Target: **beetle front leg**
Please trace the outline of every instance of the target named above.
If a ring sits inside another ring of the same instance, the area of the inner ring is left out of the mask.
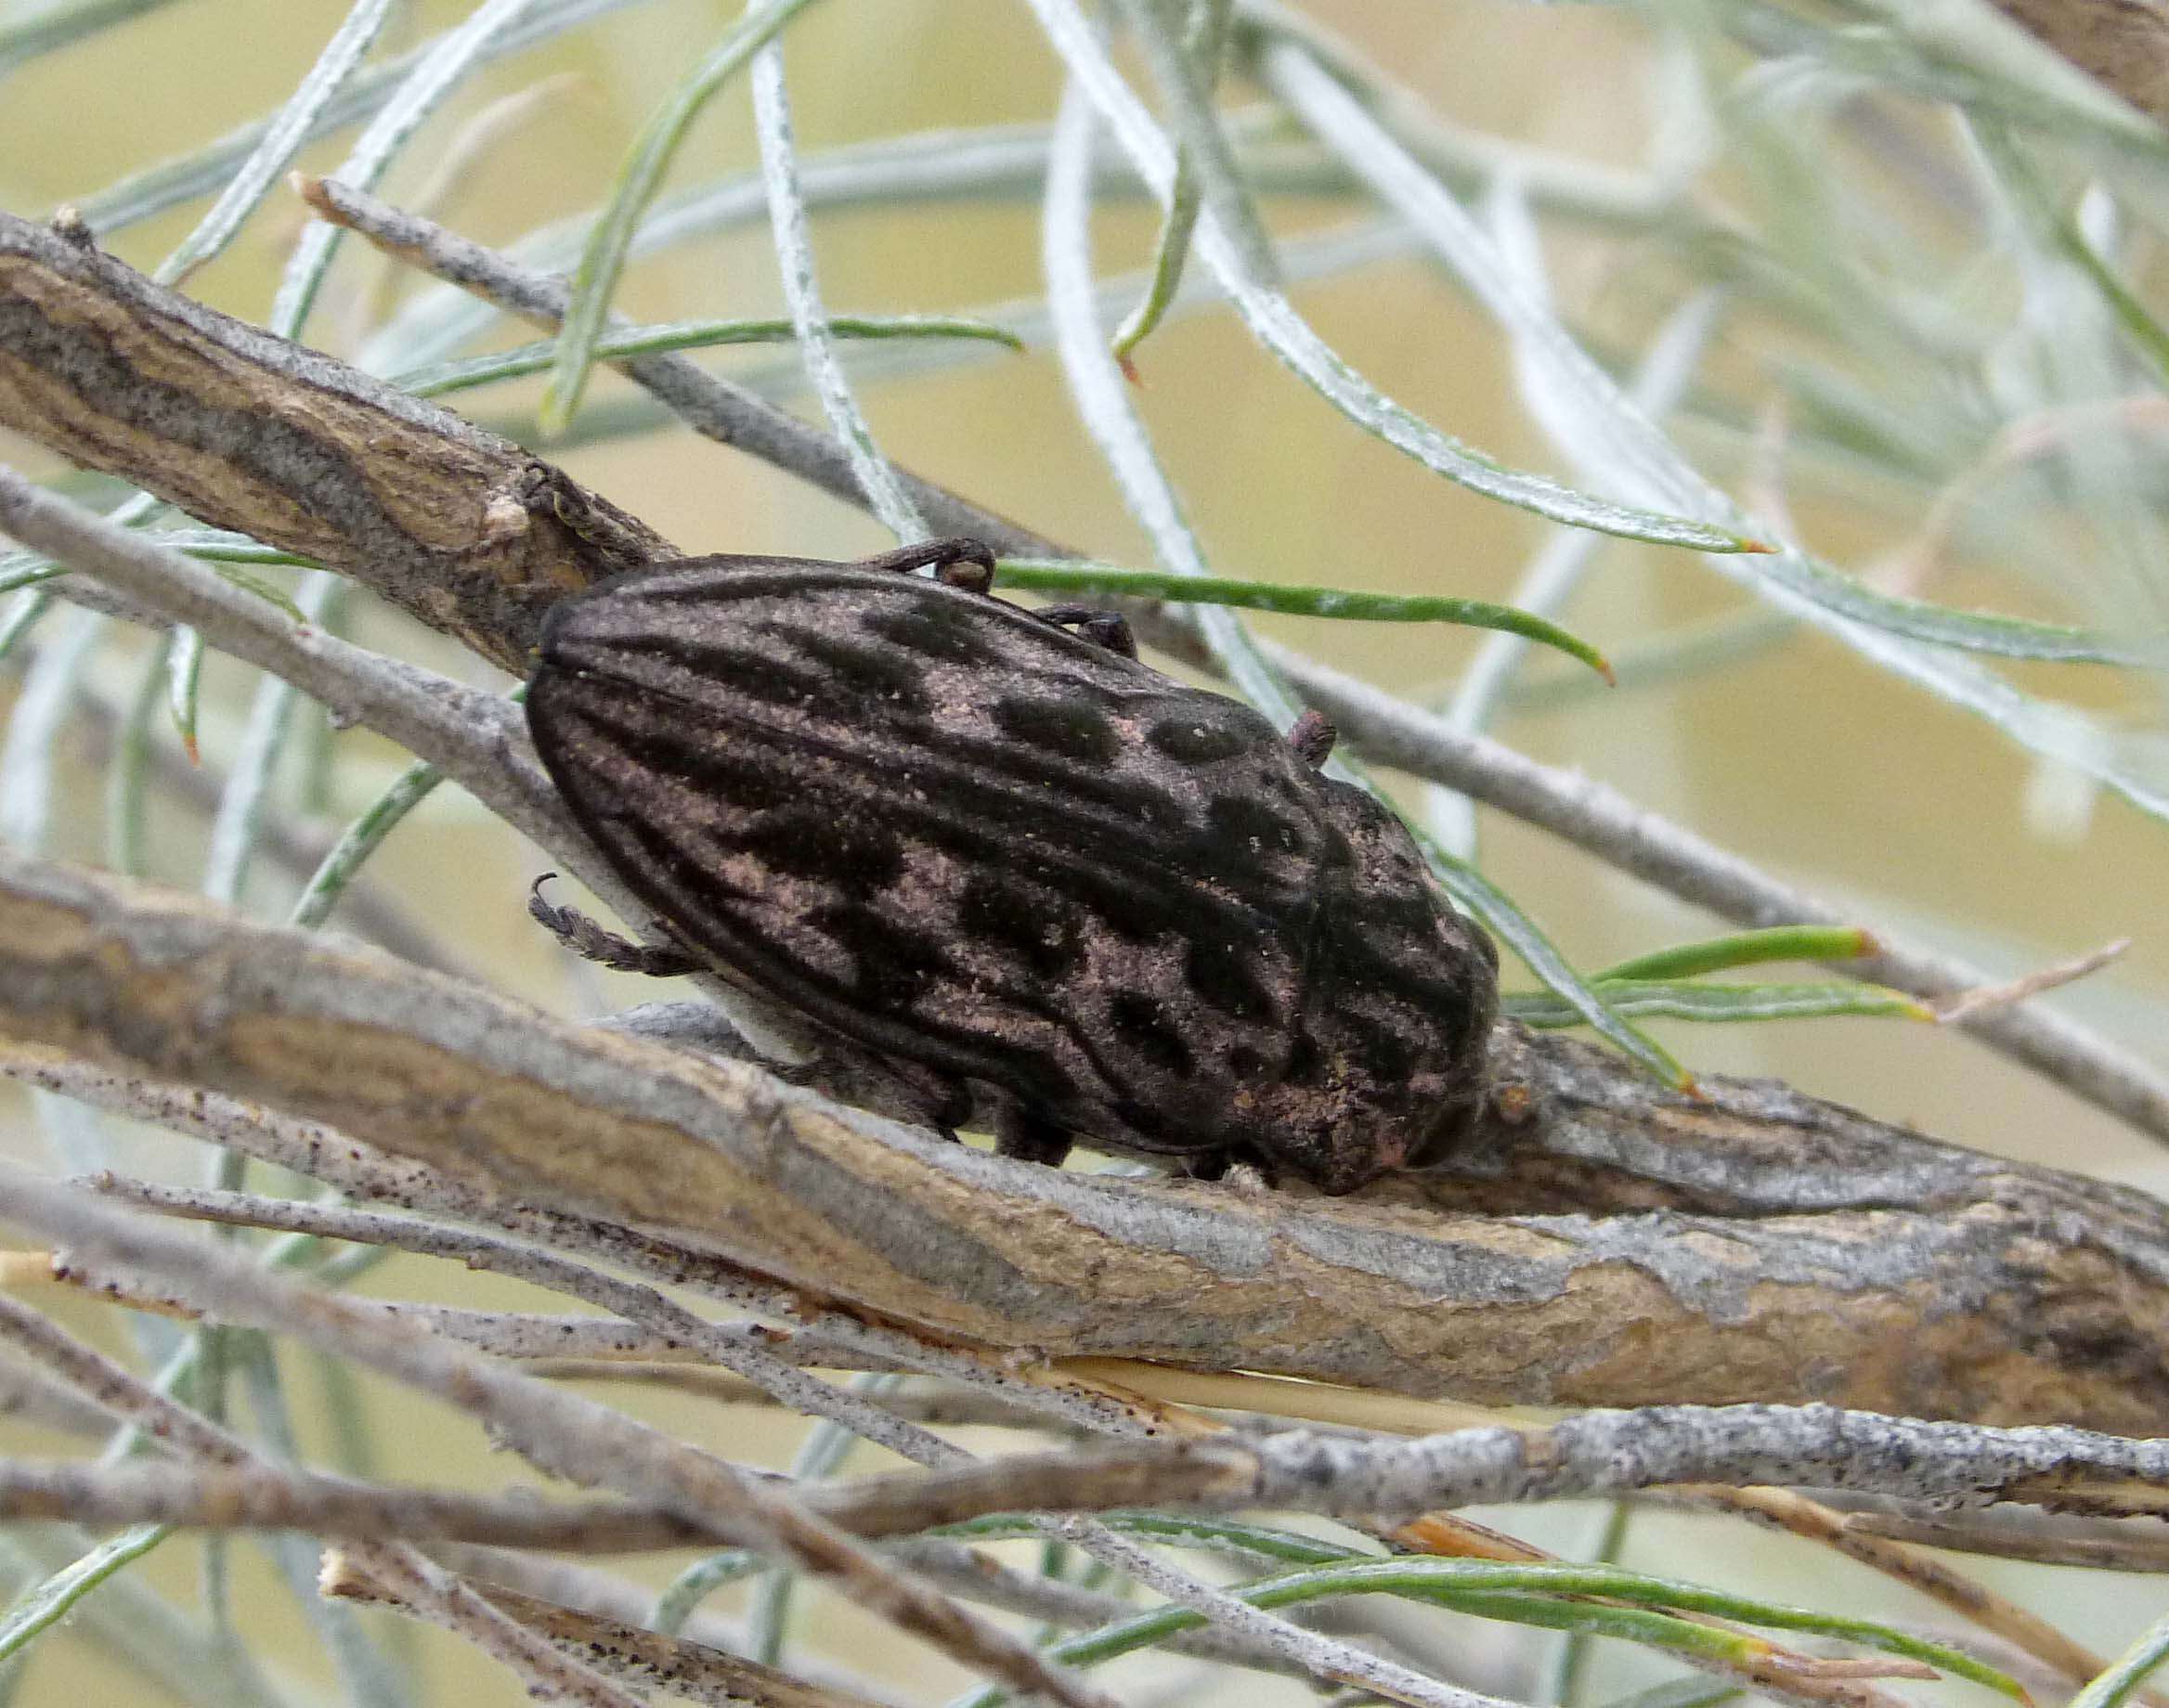
[[[680,977],[706,969],[708,963],[685,950],[670,945],[646,946],[611,932],[578,910],[550,903],[541,896],[541,886],[556,875],[548,873],[535,881],[528,903],[529,915],[573,951],[609,969],[660,977]]]
[[[929,565],[937,567],[940,580],[965,590],[985,592],[992,587],[995,559],[994,549],[986,542],[968,537],[951,537],[917,542],[860,560],[858,567],[906,574]]]
[[[995,1155],[1059,1167],[1072,1147],[1071,1133],[1045,1118],[1020,1108],[1011,1107],[999,1114],[994,1121]]]
[[[1118,614],[1084,605],[1065,604],[1042,607],[1035,614],[1044,620],[1060,627],[1076,628],[1082,637],[1119,655],[1133,659],[1138,657],[1136,640],[1126,619]]]

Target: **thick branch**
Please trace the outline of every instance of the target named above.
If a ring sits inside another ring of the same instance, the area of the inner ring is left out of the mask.
[[[1396,1180],[1350,1200],[1072,1174],[1007,1161],[825,1106],[745,1065],[706,1062],[553,1020],[474,987],[208,910],[200,901],[13,856],[0,856],[0,1031],[136,1073],[204,1084],[337,1126],[359,1140],[532,1200],[644,1228],[940,1333],[995,1345],[1279,1371],[1426,1395],[1593,1404],[1817,1398],[1893,1412],[1990,1421],[2059,1419],[2138,1433],[2155,1427],[2169,1394],[2169,1259],[2159,1203],[2140,1194],[1947,1147],[1768,1083],[1716,1081],[1694,1103],[1625,1078],[1593,1049],[1501,1030],[1500,1055],[1529,1090],[1529,1117],[1457,1173]]]
[[[331,358],[195,304],[61,231],[0,216],[0,419],[83,466],[124,477],[205,520],[308,556],[354,576],[506,668],[525,674],[525,649],[550,602],[604,574],[676,552],[659,535],[503,440]]]

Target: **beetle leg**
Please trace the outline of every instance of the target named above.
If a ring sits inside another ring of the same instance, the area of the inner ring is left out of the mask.
[[[938,578],[946,584],[970,591],[987,592],[992,586],[995,557],[993,548],[985,542],[967,537],[950,537],[914,543],[862,560],[857,567],[905,573],[931,565],[937,567]]]
[[[1098,610],[1090,606],[1067,604],[1042,607],[1036,613],[1043,620],[1063,627],[1074,627],[1084,638],[1123,656],[1134,659],[1137,656],[1136,641],[1126,619],[1118,614]]]
[[[688,951],[670,945],[646,946],[610,932],[577,910],[550,903],[541,895],[541,886],[556,875],[548,873],[535,882],[528,903],[529,915],[573,951],[609,969],[662,977],[678,977],[704,969],[708,964]]]
[[[1337,729],[1328,718],[1315,708],[1305,708],[1288,731],[1288,741],[1299,757],[1314,770],[1321,767],[1330,756],[1337,741]]]
[[[1228,1177],[1231,1171],[1240,1167],[1267,1186],[1275,1184],[1278,1171],[1253,1148],[1245,1145],[1185,1155],[1181,1165],[1186,1177],[1201,1181],[1216,1182]]]
[[[995,1155],[1059,1167],[1072,1148],[1072,1138],[1066,1131],[1038,1115],[1013,1106],[1001,1112],[994,1124]]]

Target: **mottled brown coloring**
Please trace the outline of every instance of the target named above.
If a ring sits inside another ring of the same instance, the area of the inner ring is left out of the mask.
[[[1497,965],[1489,942],[1437,893],[1403,826],[1370,796],[1318,772],[1332,734],[1311,721],[1287,740],[1248,706],[1182,685],[1121,653],[1102,629],[1081,636],[978,589],[867,564],[710,557],[601,584],[551,612],[526,706],[540,755],[583,827],[677,939],[716,968],[943,1089],[940,1106],[999,1110],[1007,1151],[1058,1160],[1069,1138],[1215,1171],[1232,1158],[1297,1173],[1335,1193],[1452,1149],[1482,1097]]]

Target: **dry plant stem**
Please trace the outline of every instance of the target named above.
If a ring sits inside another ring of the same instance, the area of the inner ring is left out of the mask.
[[[100,1439],[110,1431],[111,1420],[104,1411],[80,1398],[68,1387],[10,1359],[0,1361],[0,1418],[71,1436]]]
[[[2012,1502],[2108,1517],[2169,1513],[2169,1441],[2144,1441],[2060,1428],[1995,1430],[1813,1406],[1738,1405],[1585,1413],[1542,1428],[1463,1430],[1409,1442],[1368,1443],[1299,1430],[1247,1442],[1225,1434],[1209,1442],[1112,1447],[1096,1455],[1033,1454],[932,1475],[872,1477],[813,1498],[819,1509],[862,1534],[901,1533],[1033,1503],[1069,1509],[1177,1503],[1223,1511],[1239,1506],[1394,1518],[1442,1508],[1615,1494],[1669,1484],[1792,1485],[1887,1494],[1962,1507]]]
[[[2033,1658],[2069,1686],[2079,1687],[2105,1670],[2110,1661],[2077,1643],[2052,1624],[1922,1550],[1849,1529],[1842,1514],[1792,1492],[1771,1488],[1709,1489],[1691,1491],[1717,1510],[1743,1515],[1832,1548],[1920,1592]],[[2160,1692],[2140,1692],[2156,1708],[2164,1708]]]
[[[218,1468],[207,1475],[245,1485],[283,1481],[283,1472],[227,1430],[160,1393],[37,1313],[0,1297],[0,1334],[48,1365],[113,1417],[139,1427],[151,1440]],[[468,1630],[532,1686],[602,1708],[638,1708],[579,1665],[552,1654],[541,1666],[522,1642],[509,1641],[500,1631]],[[366,1568],[386,1585],[426,1587],[431,1601],[457,1629],[478,1624],[462,1595],[392,1531],[383,1542],[367,1545]],[[94,1509],[110,1485],[144,1472],[168,1472],[185,1480],[207,1474],[187,1467],[123,1463],[68,1466],[58,1474],[88,1485],[45,1508],[45,1516],[66,1517]],[[344,1479],[315,1479],[325,1483],[345,1483]]]
[[[430,1547],[429,1555],[488,1590],[507,1587],[537,1600],[595,1614],[616,1624],[642,1628],[652,1618],[656,1598],[654,1588],[591,1566],[532,1552],[448,1544]],[[886,1690],[804,1649],[791,1658],[794,1673],[801,1681],[842,1697],[853,1697],[898,1708]],[[742,1654],[749,1646],[749,1635],[741,1624],[703,1609],[695,1610],[680,1635],[707,1647]]]
[[[583,1562],[536,1552],[457,1544],[440,1544],[426,1549],[432,1559],[468,1578],[627,1624],[642,1624],[652,1616],[656,1597],[653,1586]],[[742,1652],[747,1646],[747,1634],[740,1622],[714,1612],[705,1606],[693,1611],[680,1634],[704,1645]],[[800,1676],[848,1693],[877,1695],[861,1680],[822,1662],[810,1653],[799,1659]]]
[[[532,1360],[525,1368],[539,1379],[602,1382],[666,1389],[702,1398],[721,1405],[769,1408],[779,1404],[776,1397],[756,1384],[727,1373],[681,1362],[642,1362],[551,1356]],[[885,1393],[878,1402],[884,1409],[928,1427],[1025,1430],[1072,1440],[1094,1440],[1091,1432],[1052,1419],[989,1395],[966,1391]],[[0,1369],[0,1394],[4,1394],[7,1373]],[[5,1399],[0,1397],[0,1413],[5,1413]]]
[[[368,724],[422,756],[441,759],[471,787],[479,781],[484,802],[524,833],[562,842],[563,816],[513,712],[499,696],[479,692],[296,623],[274,605],[231,586],[204,567],[156,543],[154,537],[113,526],[84,509],[43,492],[12,472],[0,471],[0,532],[80,568],[89,568],[103,583],[137,598],[166,618],[202,628],[227,652],[291,680],[339,718]],[[487,777],[491,765],[501,773],[493,786]]]
[[[106,1177],[97,1183],[100,1189],[136,1204],[180,1213],[341,1239],[358,1239],[467,1262],[578,1294],[630,1315],[675,1314],[670,1328],[700,1345],[702,1324],[649,1292],[502,1241],[413,1223],[377,1214],[197,1189],[159,1187]],[[1086,1520],[1071,1520],[1058,1531],[1106,1564],[1207,1617],[1253,1651],[1310,1676],[1370,1688],[1399,1701],[1445,1708],[1484,1701],[1304,1629],[1164,1565],[1135,1544]],[[199,1488],[177,1491],[190,1512],[213,1512],[235,1520],[352,1535],[357,1524],[381,1526],[360,1533],[416,1539],[513,1542],[506,1532],[442,1529],[445,1517],[425,1500],[390,1498],[377,1508],[353,1489],[329,1488],[331,1501],[301,1510],[293,1486],[266,1486],[260,1479],[208,1500]],[[953,1464],[964,1456],[948,1443],[879,1413],[870,1421],[820,1402],[842,1397],[789,1371],[818,1390],[821,1398],[799,1402],[920,1463]],[[20,1515],[67,1512],[112,1519],[112,1511],[90,1506],[97,1492],[40,1482],[13,1487],[11,1507]],[[1790,1694],[1808,1695],[1799,1679],[1773,1676],[1757,1681],[1793,1688]],[[498,1515],[468,1510],[456,1516],[469,1527]],[[166,1508],[167,1522],[183,1516],[181,1509]]]
[[[200,1467],[145,1460],[112,1466],[0,1459],[0,1515],[10,1521],[69,1520],[90,1525],[175,1524],[204,1529],[289,1529],[348,1542],[460,1543],[594,1555],[636,1553],[716,1545],[713,1531],[647,1505],[623,1502],[539,1503],[529,1493],[490,1495],[365,1484],[260,1461],[242,1467]]]
[[[1679,1484],[1800,1485],[1971,1507],[2007,1501],[2098,1516],[2159,1516],[2169,1511],[2169,1444],[2057,1428],[2003,1430],[1815,1407],[1735,1406],[1586,1413],[1544,1428],[1464,1430],[1409,1442],[1367,1443],[1309,1432],[1042,1453],[798,1488],[797,1503],[840,1531],[866,1540],[908,1534],[994,1513],[1167,1507],[1215,1511],[1264,1508],[1360,1517],[1631,1493]],[[733,1524],[711,1514],[680,1516],[681,1502],[587,1501],[556,1507],[463,1494],[383,1487],[269,1465],[204,1471],[151,1463],[100,1480],[76,1465],[9,1467],[10,1497],[41,1513],[77,1494],[112,1522],[137,1516],[214,1525],[303,1520],[336,1535],[409,1520],[451,1541],[519,1535],[516,1546],[552,1548],[683,1546],[692,1533],[728,1534]],[[599,1413],[560,1394],[559,1406]],[[614,1430],[634,1427],[606,1412]]]
[[[1984,1514],[1948,1515],[1892,1509],[1890,1503],[1878,1502],[1874,1509],[1848,1511],[1844,1517],[1848,1532],[1967,1553],[2085,1569],[2155,1573],[2169,1572],[2169,1530],[2156,1520],[2076,1518],[2014,1509]]]
[[[1856,923],[1695,834],[1635,807],[1606,785],[1528,759],[1502,744],[1456,731],[1447,722],[1282,647],[1267,647],[1276,666],[1366,757],[1453,788],[1544,828],[1613,865],[1739,924]],[[2055,1015],[2026,1006],[1968,1015],[1961,1023],[1982,1041],[2154,1136],[2169,1142],[2169,1080],[2148,1065]],[[679,356],[626,363],[623,370],[698,430],[749,450],[855,504],[861,503],[841,448],[831,439]],[[525,317],[554,327],[566,295],[565,283],[331,181],[318,181],[310,195],[318,212],[436,276]],[[1932,999],[1955,995],[1988,981],[1980,970],[1878,932],[1885,952],[1838,970]],[[1062,553],[1061,548],[899,471],[909,491],[939,531],[977,535],[1007,553]],[[1188,623],[1160,607],[1124,603],[1140,635],[1193,663],[1208,663]]]
[[[370,1211],[203,1188],[164,1186],[107,1175],[85,1183],[102,1194],[145,1209],[232,1225],[255,1226],[396,1249],[463,1263],[472,1269],[507,1275],[548,1289],[578,1297],[689,1346],[705,1358],[758,1383],[785,1404],[806,1415],[831,1419],[908,1460],[938,1463],[955,1454],[950,1443],[856,1395],[831,1386],[733,1335],[711,1333],[713,1326],[651,1288],[500,1237]]]
[[[7,1220],[123,1268],[149,1271],[224,1320],[291,1334],[446,1400],[487,1424],[529,1458],[578,1483],[616,1485],[738,1544],[784,1558],[819,1576],[834,1578],[868,1611],[931,1642],[969,1668],[1080,1708],[1104,1708],[1105,1698],[1078,1685],[1034,1652],[863,1548],[788,1497],[745,1477],[733,1467],[584,1400],[499,1368],[465,1352],[350,1310],[337,1298],[309,1293],[141,1219],[117,1216],[75,1193],[10,1171],[0,1201]]]
[[[759,1373],[763,1385],[804,1412],[832,1418],[864,1437],[920,1464],[951,1465],[966,1457],[957,1447],[851,1394],[828,1387],[759,1352],[715,1340],[699,1319],[648,1289],[505,1241],[370,1212],[282,1201],[199,1188],[172,1188],[104,1177],[94,1184],[102,1191],[140,1206],[189,1216],[401,1248],[507,1274],[585,1299],[682,1339],[742,1374]],[[1102,1560],[1317,1677],[1370,1686],[1404,1702],[1422,1703],[1474,1702],[1482,1699],[1439,1689],[1420,1676],[1352,1651],[1163,1565],[1145,1550],[1097,1525],[1073,1520],[1061,1530],[1067,1538]],[[461,1539],[505,1541],[470,1534]]]
[[[147,1436],[196,1459],[229,1469],[254,1463],[255,1453],[241,1438],[144,1383],[126,1369],[74,1338],[51,1320],[12,1300],[0,1295],[0,1337],[50,1369],[114,1420],[138,1427]],[[93,1477],[117,1468],[82,1467]],[[57,1510],[45,1516],[69,1516]]]
[[[2091,5],[2075,0],[1993,0],[1999,8],[2083,70],[2157,122],[2169,123],[2169,14],[2154,0],[2096,0]]]
[[[834,437],[742,387],[708,372],[687,356],[662,354],[612,363],[703,435],[786,470],[856,509],[867,500],[845,449]],[[407,263],[550,330],[558,327],[569,299],[569,283],[562,277],[520,265],[424,218],[401,211],[331,179],[296,178],[296,190],[322,219],[351,229]],[[1012,554],[1059,553],[1050,541],[900,469],[899,485],[934,535],[969,534]]]
[[[0,852],[0,1032],[125,1074],[211,1084],[434,1168],[466,1190],[617,1225],[631,1257],[650,1239],[810,1287],[916,1328],[872,1347],[913,1362],[945,1337],[1060,1356],[1100,1353],[1218,1368],[1261,1368],[1419,1395],[1557,1405],[1817,1398],[1905,1414],[2003,1421],[2056,1418],[2136,1432],[2154,1427],[2169,1396],[2169,1262],[2159,1203],[2134,1192],[1948,1148],[1770,1084],[1711,1080],[1692,1103],[1631,1078],[1592,1048],[1500,1032],[1501,1067],[1527,1091],[1527,1117],[1457,1173],[1405,1178],[1343,1200],[1053,1171],[952,1145],[823,1104],[760,1073],[557,1022],[484,990],[290,931],[251,925],[163,892]]]
[[[587,1708],[644,1708],[641,1699],[616,1687],[601,1674],[503,1611],[474,1589],[411,1550],[384,1545],[357,1544],[350,1551],[345,1566],[378,1585],[384,1598],[409,1613],[465,1637],[507,1666],[537,1700],[585,1704]],[[326,1575],[335,1584],[344,1578],[337,1562],[326,1561]]]
[[[493,1585],[466,1582],[465,1590],[530,1635],[583,1658],[596,1669],[646,1689],[658,1689],[698,1702],[718,1704],[751,1703],[760,1708],[879,1708],[870,1698],[803,1682],[786,1674],[703,1644],[643,1629],[639,1625],[565,1607]],[[371,1601],[388,1598],[370,1576],[327,1570],[323,1593],[347,1599]]]
[[[240,1220],[331,1238],[359,1239],[463,1261],[575,1293],[655,1325],[658,1320],[697,1346],[705,1344],[704,1324],[656,1294],[500,1240],[407,1223],[376,1213],[252,1198],[245,1195],[158,1187],[107,1179],[100,1188],[136,1203],[216,1220]],[[1135,1545],[1086,1520],[1071,1520],[1060,1533],[1097,1558],[1233,1631],[1267,1653],[1318,1678],[1368,1686],[1398,1701],[1437,1708],[1468,1708],[1488,1700],[1459,1691],[1307,1631],[1164,1565]],[[834,1417],[865,1437],[922,1463],[951,1464],[965,1456],[951,1443],[786,1367],[768,1383],[808,1411]],[[444,1535],[409,1510],[405,1524],[381,1533],[410,1539]],[[448,1539],[507,1542],[510,1537],[466,1533]],[[320,1522],[294,1526],[323,1531],[340,1526]]]

